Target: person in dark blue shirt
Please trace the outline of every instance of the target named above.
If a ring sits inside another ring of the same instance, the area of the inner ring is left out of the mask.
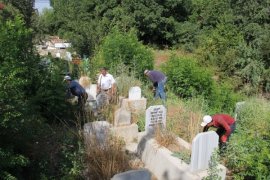
[[[78,97],[78,105],[81,107],[79,108],[83,108],[85,104],[88,97],[88,96],[85,90],[79,83],[74,80],[72,80],[70,76],[65,76],[64,79],[68,84],[68,88],[70,93],[73,95]]]
[[[162,100],[164,105],[166,101],[166,94],[164,88],[164,86],[167,80],[167,78],[162,72],[154,70],[145,70],[144,73],[152,82],[154,87],[155,87],[156,91],[155,92],[155,97],[153,98],[157,99],[159,96]]]

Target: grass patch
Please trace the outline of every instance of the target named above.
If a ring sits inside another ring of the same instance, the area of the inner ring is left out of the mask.
[[[164,147],[168,148],[169,146],[175,144],[173,145],[177,144],[176,136],[173,133],[161,128],[158,126],[156,127],[155,128],[155,134],[154,136],[157,142],[160,146],[164,146]]]
[[[97,139],[97,138],[88,139],[86,143],[86,156],[85,161],[86,159],[87,173],[87,177],[91,179],[110,179],[114,175],[118,173],[126,171],[131,169],[129,162],[130,159],[123,149],[125,144],[122,140],[115,137],[108,137],[107,139],[106,137],[104,143],[100,144],[100,143]]]

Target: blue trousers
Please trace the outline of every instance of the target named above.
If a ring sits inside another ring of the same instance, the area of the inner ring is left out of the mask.
[[[157,85],[154,99],[161,98],[164,104],[165,104],[166,100],[166,94],[164,88],[164,86],[167,80],[167,78],[164,78],[163,80],[157,83]]]

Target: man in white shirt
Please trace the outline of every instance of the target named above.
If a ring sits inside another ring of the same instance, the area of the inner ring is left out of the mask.
[[[116,88],[115,87],[115,80],[112,75],[107,72],[107,68],[106,67],[102,67],[100,71],[101,73],[98,78],[97,87],[97,103],[98,107],[100,107],[109,103],[109,102],[112,98],[112,97],[115,93]]]

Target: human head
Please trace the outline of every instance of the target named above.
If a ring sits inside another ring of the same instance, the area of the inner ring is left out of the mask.
[[[149,70],[145,70],[144,73],[147,77],[148,76]]]
[[[102,67],[100,70],[101,74],[105,76],[107,74],[107,70],[109,70],[105,67]]]
[[[201,126],[205,127],[203,126],[205,126],[212,121],[212,117],[209,115],[205,115],[203,118],[203,123],[202,121]]]
[[[72,80],[70,76],[66,75],[64,78],[64,81],[71,81]]]

